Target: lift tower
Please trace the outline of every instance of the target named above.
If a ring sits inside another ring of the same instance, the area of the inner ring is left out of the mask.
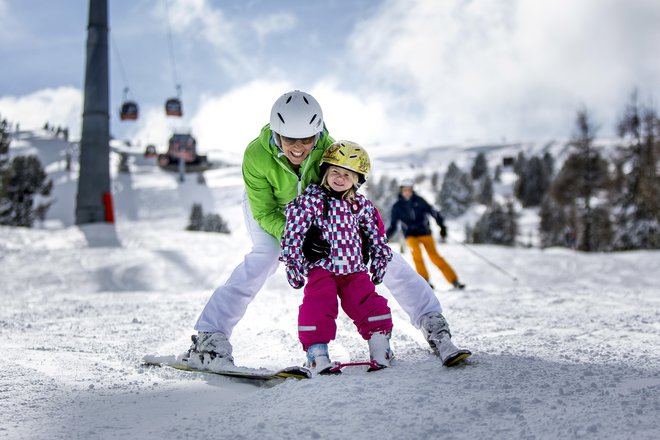
[[[104,222],[114,220],[110,183],[110,170],[109,163],[110,151],[109,142],[110,138],[109,123],[109,68],[108,45],[108,7],[107,0],[90,0],[88,21],[82,131],[80,146],[80,165],[75,215],[77,224]]]

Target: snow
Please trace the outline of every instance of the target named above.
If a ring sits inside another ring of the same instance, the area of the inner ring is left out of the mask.
[[[467,366],[447,369],[432,355],[419,332],[384,288],[380,289],[392,306],[395,326],[392,345],[397,358],[392,368],[372,373],[356,368],[341,375],[302,381],[288,380],[274,386],[257,386],[226,378],[139,365],[143,356],[177,354],[187,349],[195,320],[215,287],[221,285],[251,246],[239,210],[242,188],[238,166],[207,171],[205,186],[191,176],[183,183],[134,154],[130,174],[113,174],[117,224],[77,227],[59,205],[75,206],[75,176],[57,165],[69,145],[44,133],[25,133],[12,146],[12,155],[36,151],[56,181],[57,202],[44,226],[33,229],[0,227],[0,348],[3,353],[0,379],[0,438],[230,438],[234,439],[377,438],[532,438],[655,439],[660,433],[660,251],[590,254],[570,250],[473,246],[478,256],[455,241],[438,248],[469,287],[464,291],[451,291],[437,269],[430,271],[457,345],[474,351]],[[304,357],[297,339],[296,320],[301,292],[290,289],[281,268],[256,298],[232,336],[235,359],[241,366],[274,368],[303,363]],[[369,352],[348,318],[340,316],[337,340],[330,345],[334,361],[365,361]],[[203,203],[205,212],[218,212],[228,221],[231,235],[184,231],[192,202]],[[480,255],[508,270],[519,282],[488,265]]]

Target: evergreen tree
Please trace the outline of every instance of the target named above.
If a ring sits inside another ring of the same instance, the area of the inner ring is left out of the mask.
[[[553,176],[554,176],[554,166],[555,160],[551,153],[549,152],[545,152],[542,159],[544,171],[546,176],[548,177],[549,181],[551,181]]]
[[[578,112],[576,120],[576,129],[571,143],[573,151],[566,160],[551,187],[551,196],[561,205],[575,208],[576,218],[575,230],[578,234],[578,249],[586,251],[595,251],[607,248],[606,236],[596,235],[594,227],[596,213],[593,208],[595,203],[599,200],[604,200],[600,193],[608,189],[609,183],[608,164],[594,148],[595,128],[589,117],[588,112],[583,109]],[[598,214],[602,215],[603,209],[598,209]]]
[[[2,174],[1,179],[2,194],[4,199],[0,205],[0,224],[13,226],[32,227],[36,218],[44,218],[47,210],[52,202],[46,202],[35,205],[35,198],[39,196],[48,197],[52,189],[52,181],[48,179],[46,173],[36,155],[29,156],[16,156]]]
[[[617,207],[614,247],[618,249],[660,249],[660,176],[657,171],[660,145],[660,121],[655,110],[638,104],[637,91],[634,91],[618,125],[618,132],[625,144],[621,157],[617,160],[614,190],[615,203]]]
[[[575,229],[574,223],[571,219],[570,207],[560,204],[550,195],[546,195],[541,205],[539,214],[540,218],[539,230],[540,236],[540,244],[542,248],[558,246],[572,247],[569,238],[573,236]]]
[[[219,233],[231,233],[226,222],[219,214],[210,214],[204,215],[202,205],[197,203],[192,206],[189,223],[186,229],[192,231],[216,232]]]
[[[374,181],[367,186],[367,194],[369,198],[379,211],[381,215],[382,219],[385,224],[389,223],[391,216],[391,211],[392,207],[398,198],[399,192],[399,185],[398,180],[384,176],[377,182]]]
[[[4,119],[0,121],[0,215],[1,217],[3,212],[7,212],[9,209],[9,201],[4,181],[4,177],[7,172],[9,157],[9,152],[10,140],[7,121]],[[0,222],[2,222],[2,218],[0,217]]]
[[[525,167],[520,173],[514,189],[515,195],[522,203],[523,207],[539,206],[550,185],[551,175],[548,173],[546,163],[540,158],[535,156],[525,162]]]
[[[192,207],[190,216],[189,220],[189,224],[186,229],[193,231],[202,231],[204,223],[204,218],[203,209],[201,204],[195,203]]]
[[[519,152],[515,160],[513,167],[514,172],[519,176],[522,174],[524,169],[525,169],[527,160],[525,155],[524,152]]]
[[[208,232],[227,233],[231,232],[230,231],[227,224],[223,218],[218,214],[209,214],[204,217],[203,231]]]
[[[489,209],[485,212],[477,222],[472,232],[472,242],[477,243],[503,245],[514,246],[518,228],[516,216],[513,203],[508,202],[506,208],[497,203],[493,203]]]
[[[469,175],[461,170],[453,161],[449,166],[444,178],[440,192],[436,201],[445,217],[452,218],[457,217],[466,212],[473,200],[473,186]]]
[[[479,152],[474,161],[473,165],[471,169],[471,176],[474,182],[475,181],[480,179],[484,176],[488,174],[488,165],[484,152]]]
[[[493,198],[494,194],[492,181],[489,175],[487,173],[482,180],[479,193],[476,198],[476,202],[489,206],[493,202]]]

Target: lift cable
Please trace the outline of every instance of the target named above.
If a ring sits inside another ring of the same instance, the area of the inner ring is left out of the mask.
[[[113,37],[110,35],[113,50],[117,59],[120,71],[124,85],[123,95],[124,101],[128,100],[128,96],[130,92],[130,88],[128,80],[120,54],[116,43]]]
[[[169,16],[169,9],[167,0],[163,0],[165,6],[168,42],[169,51],[172,70],[175,87],[177,91],[177,97],[180,97],[181,93],[181,86],[179,82],[177,73],[175,60],[173,39],[172,34]]]

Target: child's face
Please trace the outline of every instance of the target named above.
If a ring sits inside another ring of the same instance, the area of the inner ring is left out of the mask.
[[[334,166],[329,166],[327,172],[327,180],[328,184],[332,190],[339,192],[343,192],[353,187],[357,177],[355,173],[349,170],[342,168]]]

